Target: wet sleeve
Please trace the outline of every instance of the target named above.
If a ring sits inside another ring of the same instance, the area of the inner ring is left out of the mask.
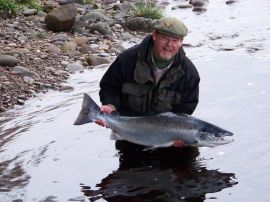
[[[186,81],[185,84],[185,85],[181,94],[182,95],[180,104],[174,107],[173,111],[181,113],[183,113],[191,115],[195,110],[199,101],[199,85],[200,79],[199,75],[197,71],[194,66],[192,76],[188,76]]]
[[[103,105],[110,104],[114,105],[117,108],[115,109],[119,109],[120,105],[121,90],[122,86],[121,66],[119,59],[118,57],[110,66],[106,72],[105,73],[100,82],[100,90],[99,94],[100,96],[100,100]]]
[[[192,82],[192,84],[187,86],[184,90],[184,93],[183,93],[181,102],[179,106],[177,106],[176,110],[182,113],[188,114],[191,115],[195,110],[199,100],[199,81],[195,81],[197,82]]]

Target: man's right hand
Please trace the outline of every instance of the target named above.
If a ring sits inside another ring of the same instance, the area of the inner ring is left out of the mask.
[[[116,111],[116,109],[113,105],[107,104],[109,105],[103,105],[100,107],[100,111],[106,113],[110,114],[114,111]],[[101,126],[106,127],[107,127],[106,122],[105,122],[101,120],[96,120],[95,123]]]

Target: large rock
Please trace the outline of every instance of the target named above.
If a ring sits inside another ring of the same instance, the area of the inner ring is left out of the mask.
[[[83,5],[84,4],[84,0],[60,0],[58,1],[59,5],[65,5],[75,3],[82,4]]]
[[[111,35],[112,33],[112,31],[108,23],[104,22],[100,22],[93,24],[93,25],[91,29],[91,32],[95,32],[96,31],[100,33],[100,34],[107,35]]]
[[[86,59],[88,64],[91,66],[95,66],[103,64],[109,64],[111,61],[107,58],[101,57],[94,55],[90,54]]]
[[[107,22],[112,20],[100,12],[96,11],[90,11],[86,13],[85,13],[83,17],[81,17],[81,20],[85,22],[96,22],[100,21]]]
[[[18,61],[16,57],[9,55],[0,55],[0,66],[5,66],[12,67],[17,65]]]
[[[200,7],[207,6],[209,2],[209,0],[190,0],[189,3],[190,4],[194,6],[195,7]]]
[[[22,76],[26,76],[34,79],[38,79],[40,78],[38,74],[35,72],[33,72],[26,68],[22,66],[16,66],[11,69],[12,73],[17,74]]]
[[[71,29],[75,21],[75,20],[77,13],[77,9],[75,5],[73,4],[69,4],[67,5],[61,6],[54,9],[50,11],[47,15],[45,19],[45,22],[49,30],[56,31],[63,31]]]
[[[153,30],[156,22],[156,20],[153,20],[149,18],[139,17],[133,17],[135,18],[128,19],[123,25],[123,27],[125,27],[129,29],[129,30],[136,31],[143,31],[148,32]]]

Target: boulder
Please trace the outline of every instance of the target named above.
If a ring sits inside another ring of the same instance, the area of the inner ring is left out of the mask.
[[[8,55],[0,55],[0,66],[5,66],[12,67],[17,65],[18,61],[16,57]]]
[[[69,5],[64,5],[56,8],[50,11],[47,15],[45,19],[45,22],[49,30],[54,31],[63,31],[71,29],[75,21],[75,20],[77,13],[77,9],[75,5],[73,4],[67,4]]]

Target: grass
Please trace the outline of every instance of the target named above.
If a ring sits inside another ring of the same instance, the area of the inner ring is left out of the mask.
[[[146,1],[148,2],[142,2],[136,5],[136,6],[133,12],[133,15],[137,17],[142,17],[154,19],[161,19],[159,18],[163,17],[163,10],[160,8],[154,3],[150,1]]]
[[[13,0],[0,0],[0,10],[4,10],[8,11],[13,14],[16,14],[18,10],[19,7],[17,3]]]
[[[42,10],[42,7],[39,1],[37,0],[0,0],[0,10],[7,11],[12,14],[16,15],[19,9],[23,7],[21,6],[24,6],[28,8],[33,9]]]

